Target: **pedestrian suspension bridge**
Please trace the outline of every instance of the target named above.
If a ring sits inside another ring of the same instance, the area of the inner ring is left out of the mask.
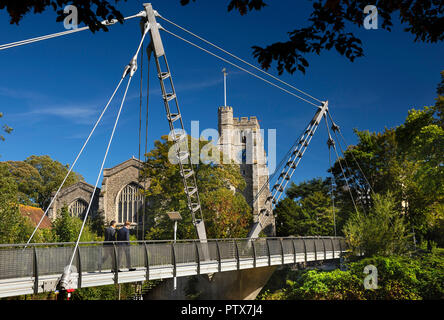
[[[151,4],[144,4],[144,10],[124,20],[140,18],[142,36],[134,55],[125,67],[116,87],[83,145],[37,226],[26,244],[10,244],[0,245],[0,297],[5,297],[79,288],[216,273],[290,264],[339,259],[347,249],[344,239],[336,236],[336,226],[334,230],[335,237],[317,237],[263,238],[258,235],[270,222],[273,217],[273,209],[282,196],[321,122],[325,120],[328,136],[327,144],[329,149],[331,167],[331,149],[334,150],[353,202],[356,207],[336,146],[335,137],[343,155],[340,138],[347,144],[328,107],[328,101],[322,101],[272,75],[164,17],[152,8]],[[95,185],[93,195],[99,183],[131,81],[137,70],[139,53],[143,54],[144,42],[147,34],[151,40],[145,49],[149,60],[154,57],[168,123],[184,186],[184,191],[198,238],[194,240],[136,241],[126,245],[119,243],[81,243],[80,239],[91,208],[93,197],[89,203],[77,241],[73,243],[36,244],[31,242],[35,233],[77,162],[124,80],[128,79]],[[294,97],[316,107],[315,114],[279,164],[275,172],[260,189],[254,201],[264,192],[269,192],[266,202],[269,206],[258,214],[246,239],[207,239],[195,173],[191,164],[191,157],[186,140],[183,119],[160,31],[173,36]],[[156,22],[159,18],[247,66],[243,67],[168,30]],[[0,51],[87,30],[88,26],[53,34],[2,45]],[[107,26],[115,24],[118,20],[101,22]]]
[[[65,289],[78,289],[88,287],[182,277],[271,266],[338,259],[347,250],[344,238],[334,237],[295,237],[291,238],[222,239],[218,240],[207,240],[206,244],[196,240],[156,241],[133,242],[128,247],[117,244],[89,243],[80,243],[75,252],[71,275]],[[69,263],[75,243],[54,243],[52,244],[38,244],[20,245],[0,245],[0,298],[5,297],[54,291],[58,288],[61,276]]]

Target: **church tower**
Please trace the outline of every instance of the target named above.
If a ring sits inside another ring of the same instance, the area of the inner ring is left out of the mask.
[[[233,117],[233,108],[228,106],[221,106],[218,110],[218,121],[219,141],[218,146],[223,154],[223,163],[230,163],[230,161],[240,165],[240,172],[246,182],[246,187],[243,193],[248,204],[253,208],[254,222],[257,222],[258,216],[262,209],[267,209],[271,212],[271,203],[264,203],[270,194],[268,182],[268,174],[267,159],[264,147],[264,143],[261,132],[258,120],[255,116],[236,118]],[[267,217],[265,233],[269,235],[274,234],[274,217],[271,215]],[[264,190],[256,200],[257,195],[263,186]]]

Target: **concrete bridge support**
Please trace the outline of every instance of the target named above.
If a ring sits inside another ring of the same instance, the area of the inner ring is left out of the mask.
[[[265,285],[277,267],[275,265],[270,267],[262,267],[253,269],[216,273],[211,276],[207,275],[201,275],[190,277],[177,278],[177,288],[173,291],[173,279],[166,279],[143,298],[147,299],[155,299],[164,300],[178,299],[182,300],[187,299],[214,300],[254,300]]]

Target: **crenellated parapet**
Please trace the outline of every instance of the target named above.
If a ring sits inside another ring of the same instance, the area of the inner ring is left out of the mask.
[[[233,118],[233,124],[235,125],[248,126],[255,127],[259,127],[259,123],[256,116],[252,116],[250,117],[241,117],[240,119],[236,117],[237,118]]]

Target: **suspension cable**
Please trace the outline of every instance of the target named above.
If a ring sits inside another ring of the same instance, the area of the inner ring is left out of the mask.
[[[90,29],[88,26],[79,28],[51,34],[23,40],[5,44],[0,45],[0,50],[5,50],[10,48],[24,45],[45,40],[62,36],[83,31]],[[119,21],[117,19],[113,19],[110,21],[106,20],[99,22],[106,26],[113,25]],[[138,14],[122,18],[125,20],[127,20],[143,16],[145,12],[141,10]]]
[[[172,32],[165,29],[166,28],[161,28],[162,30],[175,37],[201,50],[227,63],[233,66],[238,69],[243,71],[269,84],[293,96],[314,106],[319,108],[320,107],[316,104],[290,91],[285,89],[274,83],[261,77],[254,73],[226,59],[208,50],[201,47],[194,43],[179,36]]]
[[[144,54],[143,47],[143,41],[142,44],[141,57],[140,78],[140,82],[139,103],[139,121],[138,152],[139,167],[138,172],[138,183],[140,183],[141,177],[141,163],[140,165],[141,157],[141,139],[142,117],[142,110],[143,80],[143,60],[144,62],[143,55]],[[139,239],[139,214],[140,208],[138,208],[136,212],[136,220],[137,222],[136,227],[136,231],[137,239]]]
[[[358,212],[358,210],[353,196],[351,192],[351,189],[346,176],[344,172],[343,167],[341,163],[341,160],[337,151],[336,146],[333,139],[331,137],[330,130],[328,124],[327,125],[327,131],[330,138],[333,141],[332,145],[335,151],[337,159],[338,162],[343,176],[346,184],[352,201],[356,212]]]
[[[349,153],[351,154],[353,159],[357,165],[359,169],[365,180],[372,192],[374,192],[373,188],[363,171],[359,163],[352,152]],[[346,146],[348,145],[346,140],[345,139],[339,126],[337,126],[333,120],[332,116],[331,115],[329,111],[328,114],[331,120],[332,124],[336,126],[339,134],[343,141]]]
[[[320,103],[324,102],[320,100],[290,84],[267,72],[256,66],[239,57],[207,40],[200,36],[175,23],[165,18],[159,14],[157,16],[167,22],[186,32],[191,35],[208,44],[223,52],[240,61],[255,69],[272,78],[305,95]]]
[[[375,193],[372,187],[366,177],[358,162],[354,156],[353,153],[351,153],[353,157],[353,158],[367,183],[370,189],[373,193]],[[341,132],[339,126],[337,126],[333,120],[332,116],[331,116],[330,112],[327,112],[331,121],[333,126],[336,128],[342,137],[346,146],[347,146],[347,144],[344,137],[343,137]],[[393,222],[389,219],[389,222],[392,227],[394,227],[394,226]],[[356,205],[352,196],[352,200],[356,210],[357,210]],[[343,169],[342,168],[339,157],[338,156],[338,160],[340,167],[341,165],[341,170]],[[343,175],[345,179],[345,177],[344,172],[342,170]],[[363,208],[365,214],[365,210],[363,205],[361,204]],[[350,189],[347,182],[347,185],[350,191]],[[344,156],[344,160],[345,159],[345,155],[343,152]],[[398,235],[398,232],[395,233]],[[337,139],[337,135],[335,135]],[[335,150],[336,152],[336,147]],[[350,194],[351,196],[351,191]]]
[[[335,136],[346,166],[345,171],[346,172],[348,173],[349,177],[350,180],[355,183],[356,187],[356,192],[358,192],[357,187],[358,189],[359,184],[356,177],[353,175],[350,168],[351,168],[346,158],[345,152],[342,148],[342,146],[339,140],[338,136],[336,132],[339,128],[334,122],[333,124],[333,130],[332,130]],[[360,203],[364,213],[366,213],[366,210],[362,201],[360,201]]]
[[[335,135],[337,141],[347,167],[347,172],[349,173],[350,177],[352,177],[355,182],[357,187],[359,186],[357,178],[352,175],[350,167],[346,159],[345,153],[343,150],[337,134],[337,130],[342,136],[342,134],[340,131],[340,127],[334,123],[333,119],[332,119],[331,115],[329,115],[330,119],[331,119],[333,131]],[[359,164],[355,158],[352,152],[351,153],[353,158],[359,169],[359,170],[364,178],[371,191],[373,191],[373,190]],[[364,204],[362,200],[362,194],[360,203],[364,213],[366,213],[366,210]],[[365,202],[367,205],[367,194],[364,194]],[[345,144],[346,147],[347,145],[345,139],[343,139]],[[366,192],[365,188],[364,188],[363,192]],[[356,191],[358,192],[357,188]]]
[[[334,229],[334,234],[335,238],[337,236],[336,221],[335,212],[334,193],[334,177],[332,168],[331,153],[331,149],[329,146],[329,164],[331,171],[332,175],[331,186],[331,198],[332,206]]]
[[[147,68],[147,76],[146,99],[146,106],[145,129],[145,141],[144,160],[145,164],[147,162],[148,144],[148,121],[149,99],[150,77],[151,56],[152,52],[152,46],[151,48],[152,43],[150,43],[147,47],[147,61],[148,59]],[[145,231],[146,209],[146,178],[143,184],[144,186],[143,216],[142,227],[142,234],[143,240],[145,237]]]
[[[44,218],[47,214],[53,203],[57,197],[60,191],[64,185],[68,177],[74,168],[80,156],[83,152],[91,137],[95,131],[98,125],[101,121],[103,116],[105,113],[119,88],[124,78],[121,78],[113,93],[107,103],[99,117],[82,147],[65,177],[54,196],[51,200],[50,203],[41,218],[30,237],[27,242],[24,248],[29,244],[36,232],[42,222]]]
[[[275,177],[284,163],[288,158],[291,153],[300,140],[306,130],[305,128],[295,141],[281,160],[271,177],[267,177],[267,181],[263,184],[261,188],[253,200],[253,204],[256,202],[259,197],[266,189],[267,184],[269,184]]]
[[[281,160],[271,177],[267,177],[267,181],[263,184],[261,188],[253,200],[252,205],[257,201],[262,193],[263,192],[268,189],[266,188],[270,181],[273,181],[274,178],[279,171],[280,173],[280,169],[285,161],[286,161],[296,145],[298,145],[298,143],[302,136],[303,136],[306,129],[304,129],[304,130],[298,138],[293,144],[289,150],[286,154]],[[266,221],[270,219],[270,218],[263,214],[259,213],[258,216],[258,222],[262,225],[264,225]]]
[[[96,181],[92,195],[86,212],[83,221],[72,255],[67,269],[69,273],[74,259],[74,257],[76,252],[80,241],[81,236],[83,232],[93,200],[95,197],[95,193],[97,189],[97,186],[103,171],[104,166],[114,135],[120,116],[126,97],[129,86],[131,82],[132,76],[130,76],[125,90],[119,110],[114,125],[108,144]]]
[[[88,216],[97,188],[98,183],[102,174],[104,167],[115,132],[127,94],[133,76],[137,69],[137,57],[149,28],[149,24],[146,23],[143,35],[138,47],[136,53],[130,62],[125,68],[122,78],[124,78],[129,75],[128,81],[121,103],[114,125],[107,147],[97,178],[91,198],[86,212],[83,221],[73,252],[71,256],[70,262],[63,274],[61,282],[63,282],[62,285],[66,285],[66,283],[69,279],[71,271],[71,267],[84,229]]]
[[[334,143],[331,138],[329,131],[328,134],[328,138],[329,138],[327,143],[329,152],[329,165],[331,173],[331,198],[332,206],[334,229],[334,233],[335,237],[337,236],[336,221],[335,213],[334,196],[334,186],[335,178],[334,178],[331,153],[331,149],[332,143]],[[328,128],[328,121],[325,115],[324,114],[325,123],[327,128]]]

